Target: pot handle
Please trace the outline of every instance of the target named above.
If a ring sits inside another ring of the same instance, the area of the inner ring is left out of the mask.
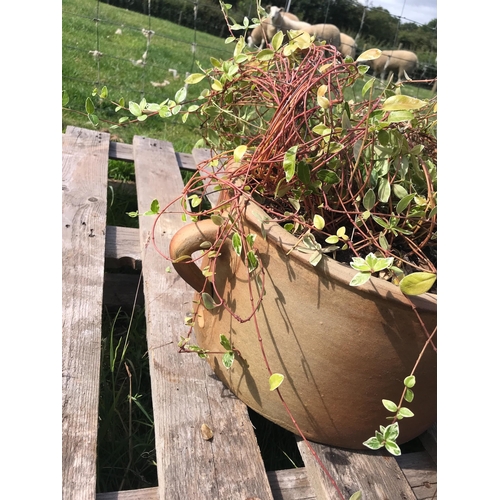
[[[176,262],[180,257],[187,256],[190,258],[194,252],[201,250],[200,246],[203,242],[208,241],[214,243],[216,239],[219,227],[213,223],[210,219],[206,219],[187,225],[183,227],[175,233],[170,243],[169,251],[173,266],[182,279],[199,293],[204,291],[212,295],[212,285],[205,277],[196,263],[183,261]]]

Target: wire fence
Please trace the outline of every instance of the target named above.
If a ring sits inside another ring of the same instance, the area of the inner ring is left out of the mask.
[[[63,43],[63,49],[77,57],[88,60],[88,68],[84,74],[75,74],[63,73],[63,79],[97,87],[109,83],[109,77],[102,79],[102,67],[115,67],[119,64],[126,66],[129,71],[135,71],[137,77],[132,80],[138,84],[136,88],[126,87],[118,80],[113,82],[114,88],[143,98],[146,94],[153,99],[166,95],[164,89],[174,80],[182,80],[196,69],[196,63],[200,58],[209,56],[225,58],[232,56],[232,47],[224,44],[222,37],[220,45],[199,40],[203,33],[199,30],[200,21],[198,14],[201,8],[217,9],[216,5],[196,0],[185,0],[185,5],[192,5],[193,13],[190,39],[174,36],[170,33],[156,29],[154,25],[165,20],[153,17],[151,13],[151,0],[143,3],[146,13],[143,17],[145,23],[141,26],[119,22],[103,15],[101,8],[106,2],[96,0],[94,10],[81,13],[63,8],[63,16],[79,19],[87,32],[93,24],[96,33],[92,47],[68,44]],[[123,54],[119,50],[111,51],[109,45],[103,50],[103,39],[121,35],[124,31],[142,38],[143,42],[138,42],[134,45],[141,48],[139,58],[137,52],[130,54]],[[182,46],[190,46],[191,60],[178,61],[175,57],[155,59],[149,57],[152,49],[155,46],[167,54],[175,54],[176,48]],[[435,78],[438,69],[435,64],[420,64],[414,75],[415,79]],[[224,36],[225,21],[220,14],[222,26],[220,36]],[[179,11],[178,25],[182,23],[183,11]],[[392,16],[417,24],[421,24],[399,16]],[[256,17],[249,8],[248,17]],[[328,1],[325,13],[325,20],[328,15]],[[364,21],[360,20],[360,32]],[[383,47],[388,50],[398,47]],[[87,77],[93,76],[92,81]]]

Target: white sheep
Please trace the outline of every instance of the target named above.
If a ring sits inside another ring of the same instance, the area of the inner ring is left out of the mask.
[[[274,35],[278,30],[272,23],[270,18],[268,14],[268,17],[265,17],[258,26],[255,27],[247,38],[247,44],[249,48],[257,47],[262,50],[266,42],[269,43]],[[288,18],[294,20],[298,21],[300,19],[295,15],[288,12],[284,12],[283,15]]]
[[[339,49],[344,57],[351,56],[354,60],[356,53],[357,45],[354,39],[348,35],[344,33],[340,33],[340,45]]]
[[[296,30],[305,32],[310,35],[314,35],[317,41],[325,40],[327,44],[333,45],[338,49],[340,46],[340,31],[335,25],[322,23],[323,24],[312,25],[302,21],[295,21],[284,16],[284,9],[273,6],[270,9],[269,17],[276,28],[286,33],[289,30]]]
[[[388,72],[394,72],[398,77],[398,82],[402,81],[405,71],[409,76],[418,64],[418,58],[416,54],[411,51],[405,50],[383,50],[379,58],[364,62],[372,68],[374,77],[380,76],[380,80],[384,81],[385,77]]]

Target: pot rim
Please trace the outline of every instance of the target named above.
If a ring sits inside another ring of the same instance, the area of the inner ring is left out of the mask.
[[[411,302],[421,311],[432,313],[437,313],[437,294],[428,293],[412,296],[405,295],[397,285],[377,277],[372,277],[364,284],[355,287],[349,286],[350,282],[357,272],[349,266],[345,265],[326,255],[315,267],[309,261],[309,255],[301,252],[295,248],[298,242],[298,238],[286,230],[275,221],[271,220],[267,213],[252,200],[246,199],[244,203],[244,211],[247,221],[257,229],[265,228],[267,239],[287,253],[291,257],[307,267],[313,267],[317,273],[330,280],[336,281],[357,291],[370,296],[378,296],[411,308]]]

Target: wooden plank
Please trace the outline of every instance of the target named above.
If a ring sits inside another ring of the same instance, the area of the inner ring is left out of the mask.
[[[107,179],[109,134],[82,129],[69,126],[63,138],[62,155],[62,177],[63,185],[62,208],[63,219],[62,232],[62,404],[62,499],[95,499],[96,481],[96,457],[101,339],[102,301],[104,271]]]
[[[158,494],[158,487],[153,487],[151,488],[145,488],[137,490],[131,490],[116,492],[100,493],[96,495],[96,500],[160,500]]]
[[[139,229],[135,228],[129,228],[113,226],[106,226],[105,254],[106,260],[106,267],[112,268],[123,267],[129,267],[132,269],[140,269],[142,256],[140,244]]]
[[[268,479],[272,490],[274,500],[316,500],[316,497],[309,483],[306,471],[304,467],[292,469],[267,472]],[[158,488],[148,488],[132,491],[128,491],[105,493],[97,494],[96,500],[158,500]]]
[[[273,494],[274,500],[316,500],[316,496],[308,478],[306,469],[303,467],[299,468],[276,471],[268,471],[267,473]]]
[[[159,495],[160,499],[203,499],[218,500],[256,498],[263,500],[272,500],[272,494],[255,436],[245,405],[229,393],[211,371],[207,363],[194,355],[177,353],[177,346],[180,336],[185,333],[184,318],[192,309],[193,292],[175,272],[166,273],[167,262],[152,245],[150,238],[154,217],[140,217],[140,227],[148,344],[149,348],[158,471]],[[150,208],[152,198],[158,199],[161,207],[165,207],[180,194],[183,186],[174,151],[170,143],[135,136],[133,141],[137,188],[140,213]],[[160,251],[167,253],[171,237],[183,224],[180,217],[180,203],[176,202],[171,210],[160,218],[155,231],[156,242]],[[214,433],[213,440],[204,440],[201,433],[202,423],[208,425]]]
[[[109,154],[109,158],[112,159],[132,162],[134,161],[133,152],[133,148],[131,144],[116,142],[110,142]]]
[[[427,451],[423,451],[404,454],[395,458],[413,490],[418,500],[424,500],[436,498],[437,492],[437,472],[435,463]]]
[[[179,167],[186,170],[195,171],[197,167],[196,168],[196,163],[193,157],[193,155],[185,153],[181,153],[175,152],[176,156]]]
[[[415,500],[416,497],[394,457],[383,452],[363,451],[354,451],[326,446],[317,443],[309,442],[311,446],[337,484],[344,497],[348,498],[359,489],[362,493],[362,498],[372,499],[396,499]],[[326,474],[319,465],[303,440],[297,437],[297,443],[311,484],[318,500],[332,500],[341,498]]]

